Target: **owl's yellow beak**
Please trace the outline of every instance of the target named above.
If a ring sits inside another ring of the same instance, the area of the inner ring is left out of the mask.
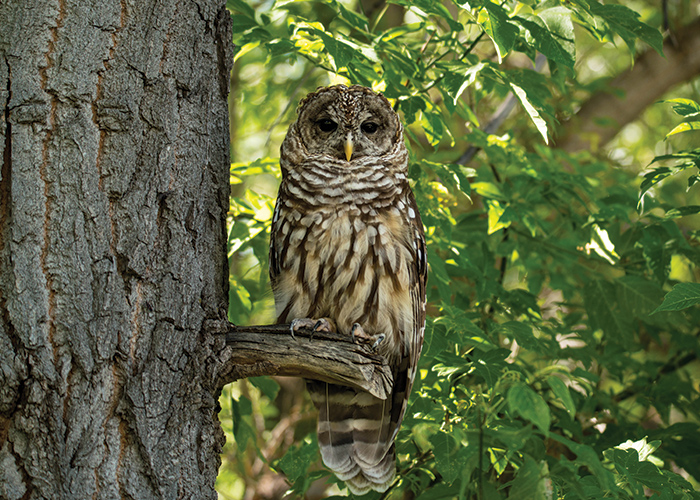
[[[353,142],[351,133],[348,133],[346,139],[344,147],[345,154],[348,162],[349,161],[350,161],[352,156],[353,150]]]

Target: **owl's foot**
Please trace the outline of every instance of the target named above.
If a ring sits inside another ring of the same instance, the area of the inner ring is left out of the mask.
[[[367,334],[359,323],[354,323],[351,330],[351,334],[353,342],[361,341],[363,343],[371,343],[371,349],[374,350],[384,341],[386,337],[383,333],[372,335]]]
[[[313,338],[313,333],[318,332],[325,332],[329,333],[336,332],[336,328],[334,323],[330,319],[326,318],[315,319],[309,318],[298,318],[293,320],[290,325],[290,333],[294,339],[294,332],[303,329],[311,329],[312,333],[311,338]]]

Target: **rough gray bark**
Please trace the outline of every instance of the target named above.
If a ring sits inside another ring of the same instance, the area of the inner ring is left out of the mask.
[[[228,201],[228,141],[226,100],[230,62],[230,20],[221,0],[3,0],[0,4],[0,148],[3,159],[0,186],[0,499],[216,498],[214,487],[223,435],[217,421],[218,369],[225,341],[204,331],[205,321],[225,318],[227,281],[224,224]]]

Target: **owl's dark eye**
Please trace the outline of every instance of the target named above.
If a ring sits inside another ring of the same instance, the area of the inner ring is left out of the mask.
[[[329,119],[321,119],[316,122],[322,132],[331,132],[337,129],[337,124],[333,121]]]
[[[361,125],[361,129],[364,133],[371,134],[375,133],[378,130],[379,126],[377,123],[371,122],[366,122]]]

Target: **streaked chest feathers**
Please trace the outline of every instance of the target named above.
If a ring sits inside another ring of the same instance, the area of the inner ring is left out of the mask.
[[[410,289],[409,268],[415,267],[412,229],[406,221],[407,203],[397,197],[392,206],[376,209],[362,203],[360,195],[356,194],[356,202],[349,201],[338,205],[303,206],[303,216],[299,207],[295,207],[294,199],[303,204],[291,191],[289,202],[278,206],[272,234],[278,239],[277,248],[285,249],[278,256],[279,274],[274,289],[278,320],[285,322],[295,318],[307,317],[314,318],[327,317],[335,321],[340,332],[349,333],[353,323],[360,323],[368,334],[385,333],[387,341],[380,348],[383,353],[399,355],[398,349],[406,341],[405,335],[414,330],[414,317]]]

